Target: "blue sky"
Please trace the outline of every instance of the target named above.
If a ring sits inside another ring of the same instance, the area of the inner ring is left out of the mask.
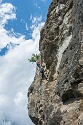
[[[42,16],[42,20],[40,21],[45,21],[48,8],[49,4],[50,4],[51,0],[43,0],[45,1],[41,0],[20,0],[19,2],[16,0],[3,0],[4,4],[6,2],[10,3],[14,6],[16,7],[16,18],[18,18],[12,21],[13,20],[9,20],[9,23],[5,25],[5,27],[7,30],[11,30],[12,27],[14,30],[14,32],[17,32],[22,34],[25,35],[26,39],[27,39],[31,38],[31,34],[29,33],[32,33],[32,29],[31,31],[30,27],[32,24],[32,18],[40,16]],[[26,27],[27,25],[28,29],[27,31]]]
[[[41,29],[44,25],[46,18],[49,5],[51,2],[51,0],[19,0],[19,2],[16,0],[0,0],[0,125],[34,125],[31,121],[28,116],[27,105],[28,101],[27,100],[27,94],[28,88],[32,82],[35,74],[36,68],[35,64],[32,64],[28,62],[28,58],[30,58],[33,52],[34,53],[39,53],[39,49],[38,51],[39,46],[40,32]]]

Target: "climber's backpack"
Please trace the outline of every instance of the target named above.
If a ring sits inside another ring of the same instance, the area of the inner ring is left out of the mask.
[[[43,73],[44,71],[43,67],[40,67],[40,72]]]

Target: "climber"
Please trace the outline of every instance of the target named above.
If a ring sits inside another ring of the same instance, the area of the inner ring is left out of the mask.
[[[47,77],[44,72],[44,68],[41,66],[39,61],[37,62],[36,63],[38,67],[39,67],[40,71],[42,74],[42,80],[43,78],[47,79]]]
[[[38,62],[40,61],[36,62],[37,65],[40,69],[41,65],[40,67],[40,62]]]

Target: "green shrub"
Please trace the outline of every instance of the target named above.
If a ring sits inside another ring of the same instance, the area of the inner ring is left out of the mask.
[[[29,60],[28,58],[29,62],[31,62],[33,63],[39,60],[40,58],[40,54],[32,54],[32,56]]]

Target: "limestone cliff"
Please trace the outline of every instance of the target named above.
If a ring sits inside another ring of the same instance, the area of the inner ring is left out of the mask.
[[[47,19],[44,26],[41,31],[41,35],[39,43],[39,47],[41,58],[41,63],[44,68],[45,72],[49,73],[48,74],[48,81],[44,79],[42,81],[41,77],[41,73],[40,73],[38,68],[37,67],[35,78],[28,91],[28,113],[32,121],[35,125],[83,125],[83,0],[53,0],[49,8],[47,16]]]

